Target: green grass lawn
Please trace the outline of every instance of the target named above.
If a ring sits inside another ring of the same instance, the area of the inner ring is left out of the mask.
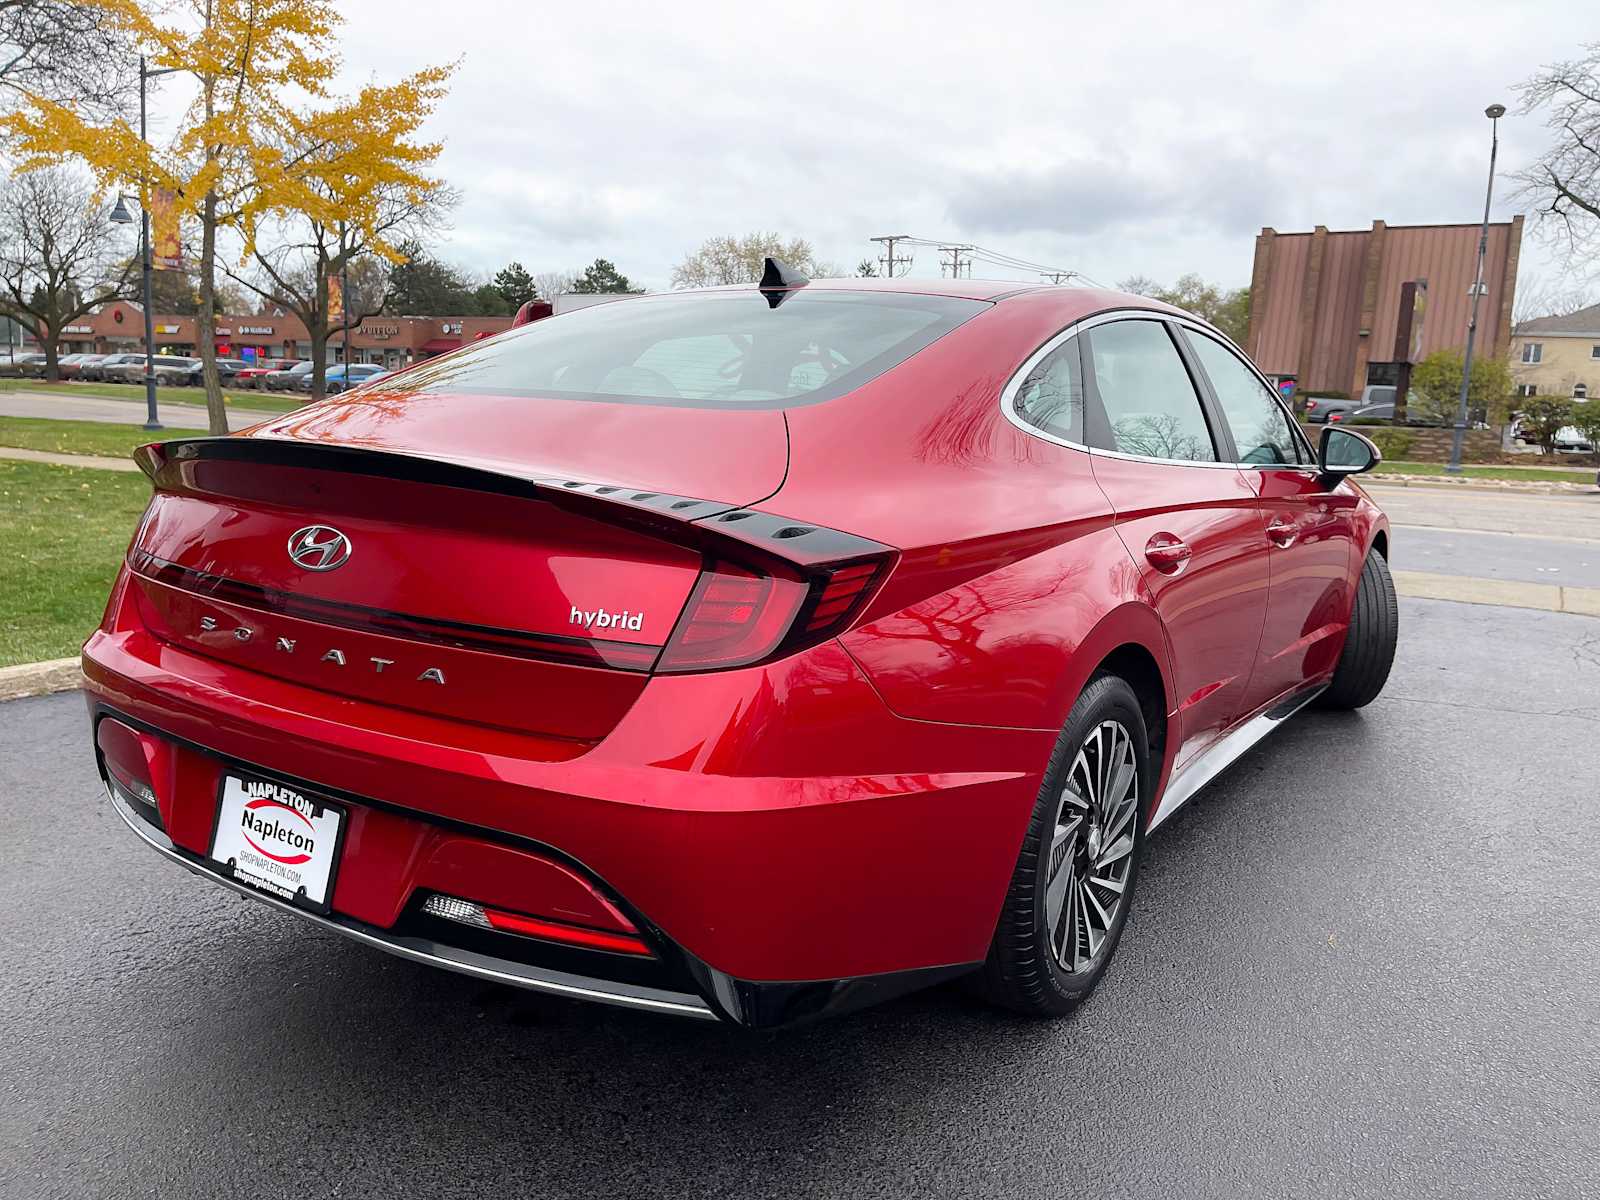
[[[0,460],[0,613],[0,667],[71,656],[99,622],[112,581],[151,492],[144,475]]]
[[[13,447],[67,454],[128,458],[135,447],[154,441],[165,441],[180,437],[205,436],[205,431],[169,429],[158,433],[147,432],[139,426],[98,422],[0,416],[0,447]]]
[[[1564,482],[1594,485],[1596,478],[1595,470],[1530,467],[1465,465],[1461,475],[1466,478],[1495,479],[1540,482]],[[1447,474],[1445,464],[1385,460],[1377,469],[1376,474],[1393,474],[1423,476],[1442,476]]]
[[[0,391],[24,391],[40,394],[77,395],[143,401],[146,393],[142,384],[64,382],[55,384],[29,379],[2,379],[0,383]],[[307,398],[297,393],[270,392],[249,390],[224,390],[225,404],[230,407],[269,412],[291,411],[307,403]],[[158,405],[172,404],[205,407],[204,389],[160,387],[157,392]]]

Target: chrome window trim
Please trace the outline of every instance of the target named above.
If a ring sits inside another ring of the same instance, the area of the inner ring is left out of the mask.
[[[1000,406],[1003,416],[1026,434],[1057,445],[1089,454],[1117,460],[1186,467],[1237,469],[1238,464],[1212,460],[1171,459],[1131,454],[1094,447],[1055,436],[1025,421],[1015,409],[1015,399],[1023,383],[1038,364],[1067,340],[1095,327],[1123,320],[1133,319],[1189,324],[1201,330],[1209,328],[1202,323],[1158,310],[1128,308],[1106,311],[1080,320],[1060,331],[1031,354],[1006,383],[1000,395]],[[1201,400],[1197,391],[1197,403]]]

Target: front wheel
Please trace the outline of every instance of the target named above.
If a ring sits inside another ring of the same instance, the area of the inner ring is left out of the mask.
[[[1365,706],[1379,695],[1390,673],[1397,647],[1398,608],[1394,583],[1385,559],[1375,549],[1368,554],[1359,580],[1345,643],[1330,685],[1318,700],[1323,706],[1338,709],[1353,709]]]
[[[1072,709],[1048,765],[980,981],[983,992],[994,1003],[1032,1016],[1064,1016],[1091,993],[1108,965],[1124,928],[1137,877],[1145,807],[1153,783],[1144,716],[1136,693],[1120,676],[1102,675],[1091,680]]]

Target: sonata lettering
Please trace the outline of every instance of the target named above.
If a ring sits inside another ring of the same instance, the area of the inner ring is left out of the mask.
[[[224,637],[230,637],[239,643],[247,643],[253,640],[258,631],[246,626],[237,626],[224,630],[217,617],[206,615],[199,618],[198,625],[202,632],[222,632]],[[350,664],[344,649],[337,647],[327,647],[317,661],[343,668]],[[446,673],[440,667],[426,667],[416,677],[417,682],[447,685]],[[278,635],[274,637],[273,648],[275,652],[294,655],[301,639]],[[397,660],[378,656],[369,656],[368,660],[375,674],[384,674],[387,668],[397,665]]]

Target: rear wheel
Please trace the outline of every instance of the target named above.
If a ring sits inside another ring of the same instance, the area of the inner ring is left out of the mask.
[[[1090,682],[1072,709],[1046,771],[981,979],[982,992],[994,1003],[1031,1015],[1050,1017],[1064,1015],[1091,993],[1109,962],[1122,933],[1136,881],[1146,798],[1152,782],[1146,729],[1139,699],[1126,680],[1103,674]]]
[[[1367,557],[1358,585],[1347,637],[1331,683],[1319,700],[1322,706],[1340,709],[1355,709],[1370,703],[1381,691],[1390,673],[1396,649],[1398,629],[1398,605],[1392,577],[1385,559],[1374,549]]]

